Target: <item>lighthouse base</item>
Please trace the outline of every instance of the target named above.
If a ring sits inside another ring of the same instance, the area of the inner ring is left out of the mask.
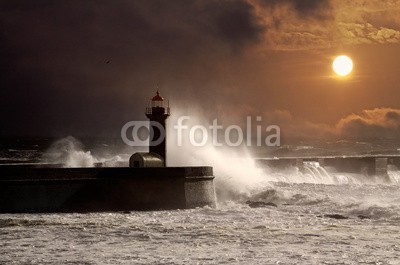
[[[0,213],[35,212],[87,212],[110,211],[154,210],[182,209],[206,206],[215,207],[216,201],[213,179],[214,179],[212,167],[181,167],[147,168],[34,168],[14,166],[1,166],[0,171]]]

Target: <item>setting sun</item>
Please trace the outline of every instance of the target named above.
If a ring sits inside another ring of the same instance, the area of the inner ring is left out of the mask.
[[[353,68],[353,63],[351,59],[347,56],[343,55],[336,57],[332,65],[334,71],[337,75],[344,76],[348,75],[352,70]]]

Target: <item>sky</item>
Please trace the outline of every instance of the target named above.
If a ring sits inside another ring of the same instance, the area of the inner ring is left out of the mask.
[[[158,87],[162,96],[170,100],[172,115],[196,115],[210,121],[217,118],[225,124],[244,124],[247,115],[263,117],[262,123],[279,125],[286,138],[349,138],[400,137],[400,15],[400,1],[364,0],[173,0],[59,1],[49,0],[0,0],[0,136],[88,136],[111,137],[118,136],[123,125],[130,120],[145,120],[144,109]],[[335,56],[343,54],[351,57],[355,66],[349,77],[340,78],[333,73],[331,64]]]

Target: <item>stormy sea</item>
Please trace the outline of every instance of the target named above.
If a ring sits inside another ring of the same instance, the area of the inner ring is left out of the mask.
[[[0,214],[0,264],[400,264],[400,171],[392,165],[389,169],[388,176],[383,178],[351,173],[340,173],[331,168],[325,168],[316,163],[308,163],[302,171],[295,167],[279,171],[258,167],[254,162],[254,157],[317,155],[395,154],[399,152],[393,143],[383,142],[375,144],[345,141],[310,145],[306,143],[279,147],[267,154],[262,152],[250,155],[245,151],[230,153],[224,150],[204,148],[195,152],[192,156],[185,152],[175,152],[170,148],[169,165],[194,164],[210,165],[214,167],[215,182],[218,201],[216,209],[207,207],[185,210],[157,211],[110,212],[79,214],[75,213],[49,214]],[[63,139],[36,138],[26,139],[3,139],[0,144],[0,164],[17,164],[58,163],[68,167],[89,167],[101,163],[105,166],[124,166],[133,150],[116,141],[97,139],[78,139],[68,137]]]

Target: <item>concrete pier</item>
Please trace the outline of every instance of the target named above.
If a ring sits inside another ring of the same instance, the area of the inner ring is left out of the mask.
[[[400,156],[390,155],[386,156],[356,156],[336,157],[332,156],[326,157],[294,157],[272,158],[260,158],[255,160],[259,167],[266,167],[278,170],[283,170],[292,167],[298,167],[301,171],[305,162],[318,162],[321,167],[331,168],[337,172],[354,173],[364,174],[370,176],[387,176],[388,165],[393,165],[400,169]]]
[[[152,210],[183,209],[205,206],[215,207],[216,202],[212,167],[179,167],[137,168],[34,168],[13,166],[15,167],[0,167],[0,213],[33,212],[86,212],[109,211]]]

